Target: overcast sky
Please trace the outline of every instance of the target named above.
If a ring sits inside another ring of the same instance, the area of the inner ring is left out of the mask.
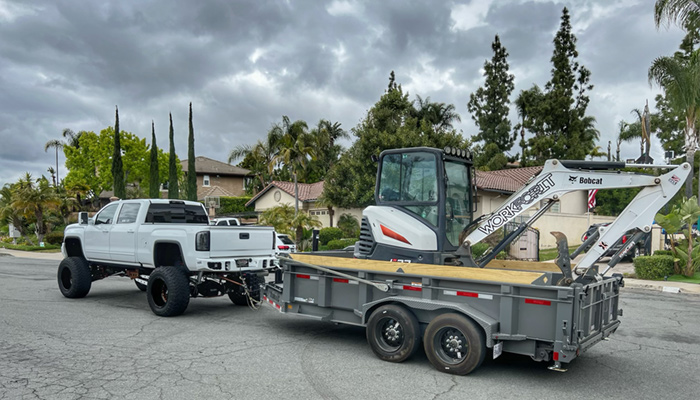
[[[0,185],[17,180],[26,170],[38,177],[56,162],[53,150],[43,151],[47,140],[60,139],[63,128],[98,132],[114,123],[114,106],[119,105],[120,127],[150,141],[150,122],[154,119],[159,147],[168,148],[168,112],[173,112],[176,150],[181,158],[186,158],[188,103],[193,102],[197,154],[226,162],[232,147],[254,143],[285,115],[315,125],[320,118],[339,122],[350,132],[384,92],[391,69],[406,92],[436,101],[454,104],[463,121],[456,126],[466,138],[477,132],[466,107],[470,94],[483,84],[482,65],[492,56],[491,43],[497,33],[510,55],[508,59],[516,84],[512,98],[535,83],[542,87],[550,77],[552,41],[559,26],[562,7],[569,7],[581,63],[592,72],[589,113],[596,118],[604,150],[612,139],[614,152],[618,120],[633,121],[630,111],[652,101],[660,89],[648,86],[647,69],[655,57],[673,54],[684,34],[676,27],[656,29],[653,22],[653,0],[588,0],[566,1],[479,0],[467,1],[211,1],[62,1],[0,0]],[[638,157],[639,144],[623,144],[622,157]],[[663,157],[657,140],[651,151],[657,162]],[[62,179],[66,173],[61,153],[59,172]]]

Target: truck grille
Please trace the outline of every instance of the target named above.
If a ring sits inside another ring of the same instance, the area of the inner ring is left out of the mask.
[[[370,255],[374,249],[375,241],[373,237],[370,225],[366,216],[362,218],[360,233],[360,240],[356,243],[358,243],[358,252],[363,255]]]

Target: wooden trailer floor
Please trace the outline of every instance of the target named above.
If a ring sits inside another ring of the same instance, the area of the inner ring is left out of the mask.
[[[299,253],[293,253],[290,258],[300,262],[332,268],[343,268],[356,270],[390,272],[396,272],[400,269],[407,274],[429,276],[457,278],[518,284],[530,284],[541,277],[543,273],[539,272],[512,270],[500,268],[475,268],[413,263],[404,263],[337,257],[321,256]]]

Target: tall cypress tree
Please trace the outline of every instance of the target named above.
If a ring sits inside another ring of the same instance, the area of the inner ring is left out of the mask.
[[[197,201],[197,187],[195,163],[194,137],[194,133],[192,117],[192,104],[190,101],[189,108],[189,126],[188,149],[188,161],[187,184],[187,200]]]
[[[508,52],[501,44],[499,36],[497,34],[492,44],[493,56],[491,60],[484,63],[485,86],[479,88],[476,92],[471,94],[467,107],[480,131],[474,138],[477,142],[482,140],[487,144],[496,144],[500,153],[510,150],[515,139],[511,134],[511,123],[508,117],[510,102],[509,98],[514,88],[514,75],[508,73],[509,67],[507,60]]]
[[[115,116],[114,141],[112,166],[113,184],[114,196],[124,200],[126,196],[125,180],[123,166],[121,155],[120,138],[118,107],[117,106]]]
[[[152,120],[152,142],[150,154],[149,198],[160,198],[160,186],[159,171],[158,152],[158,148],[156,143],[156,139],[154,126],[154,122]]]
[[[169,139],[170,143],[169,162],[169,170],[168,193],[168,199],[179,199],[179,192],[177,170],[176,162],[177,164],[174,142],[174,132],[172,119],[172,115],[170,112],[170,120]]]

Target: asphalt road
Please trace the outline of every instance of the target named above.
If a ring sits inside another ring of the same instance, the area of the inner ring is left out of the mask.
[[[454,376],[435,371],[421,350],[413,359],[398,365],[376,359],[366,342],[364,329],[319,322],[281,314],[266,306],[257,310],[232,305],[228,298],[194,299],[183,317],[161,318],[151,313],[144,295],[127,278],[111,278],[95,282],[89,295],[84,299],[68,300],[59,293],[55,277],[57,261],[0,256],[0,399],[100,399],[105,398],[168,399],[238,398],[243,399],[558,399],[586,398],[603,399],[697,399],[700,377],[700,296],[640,291],[624,289],[622,325],[609,341],[601,342],[570,364],[567,373],[549,371],[546,363],[537,363],[526,357],[507,355],[488,362],[468,376]]]

